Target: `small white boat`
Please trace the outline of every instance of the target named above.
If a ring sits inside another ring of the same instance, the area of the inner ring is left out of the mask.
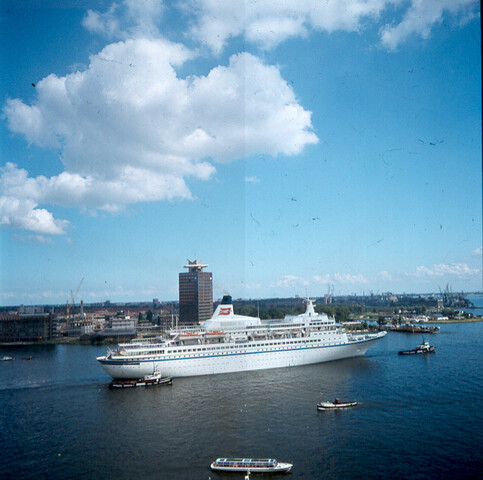
[[[327,402],[322,402],[317,404],[317,410],[333,410],[347,408],[355,406],[359,403],[354,401],[352,402],[342,402],[338,399],[337,399],[333,401],[335,402],[325,401]]]
[[[124,388],[146,386],[166,384],[172,384],[172,377],[162,377],[160,372],[156,370],[153,374],[149,374],[140,379],[128,380],[119,379],[117,380],[113,380],[110,385],[111,388]]]
[[[217,471],[243,472],[256,473],[274,473],[289,472],[293,465],[290,463],[283,463],[273,459],[259,459],[237,458],[217,458],[211,465],[211,469]]]
[[[3,361],[9,361],[13,360],[13,357],[8,356],[4,356],[0,359]]]

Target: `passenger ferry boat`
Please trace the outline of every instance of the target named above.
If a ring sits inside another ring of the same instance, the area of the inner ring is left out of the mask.
[[[355,334],[346,333],[342,326],[336,323],[334,319],[315,312],[313,300],[307,299],[305,312],[299,315],[287,316],[282,320],[261,321],[260,318],[238,315],[234,313],[231,297],[225,296],[211,318],[205,322],[204,327],[185,327],[172,329],[165,338],[154,342],[144,343],[136,342],[119,344],[118,348],[97,359],[106,372],[115,379],[138,379],[158,369],[170,377],[195,376],[295,366],[325,362],[364,355],[371,346],[386,334],[386,332]]]
[[[235,458],[217,458],[211,465],[211,469],[217,471],[226,471],[243,472],[247,471],[253,473],[274,473],[289,472],[293,465],[289,463],[283,463],[273,459],[257,459]]]

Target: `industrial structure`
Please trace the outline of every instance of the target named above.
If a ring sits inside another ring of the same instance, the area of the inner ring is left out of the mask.
[[[188,268],[188,272],[179,273],[179,323],[199,323],[211,318],[213,311],[213,290],[212,273],[202,271],[208,266],[197,260],[192,261],[188,260],[188,264],[183,267]]]
[[[27,342],[34,342],[50,340],[54,337],[55,330],[54,317],[51,313],[35,313],[31,314],[8,314],[0,315],[0,342],[4,343]]]

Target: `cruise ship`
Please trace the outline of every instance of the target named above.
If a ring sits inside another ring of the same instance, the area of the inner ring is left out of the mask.
[[[164,338],[160,338],[154,342],[135,342],[119,344],[116,350],[108,350],[107,355],[96,358],[106,372],[115,379],[137,379],[158,370],[165,376],[174,377],[195,376],[296,366],[326,362],[364,355],[369,348],[386,334],[386,332],[353,334],[346,332],[342,326],[326,315],[316,313],[313,301],[307,298],[305,312],[299,315],[287,316],[281,320],[262,320],[257,317],[244,316],[235,314],[230,296],[225,296],[211,318],[200,327],[183,327],[170,330]]]

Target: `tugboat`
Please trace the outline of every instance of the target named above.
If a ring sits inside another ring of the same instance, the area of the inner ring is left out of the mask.
[[[111,382],[110,388],[124,388],[146,386],[167,384],[172,385],[172,377],[162,377],[160,372],[156,369],[153,374],[149,374],[140,379],[128,380],[119,379]]]
[[[424,354],[433,353],[435,352],[435,347],[430,345],[429,342],[425,341],[420,345],[417,348],[410,350],[399,351],[398,354],[401,355]]]

